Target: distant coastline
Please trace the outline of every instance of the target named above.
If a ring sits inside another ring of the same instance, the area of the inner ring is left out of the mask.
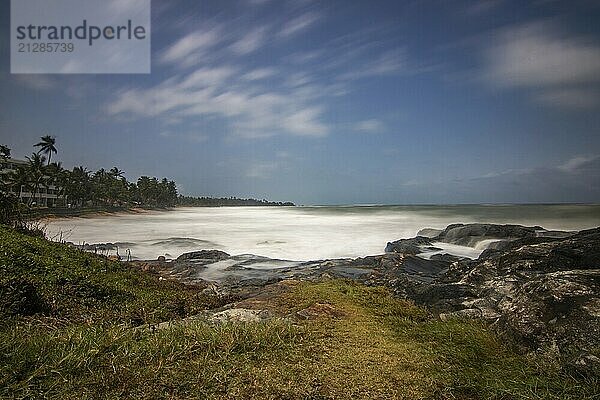
[[[141,214],[156,211],[171,211],[178,208],[191,207],[287,207],[295,207],[296,205],[291,202],[275,202],[264,200],[229,198],[193,197],[181,196],[177,205],[171,207],[109,206],[100,206],[69,208],[47,208],[31,209],[27,215],[32,219],[47,219],[77,217],[84,217],[88,218],[106,215],[131,214]]]
[[[295,204],[291,202],[275,202],[264,199],[260,200],[251,198],[242,198],[232,197],[224,198],[202,197],[193,197],[180,195],[178,199],[177,206],[208,207],[239,206],[295,206]]]

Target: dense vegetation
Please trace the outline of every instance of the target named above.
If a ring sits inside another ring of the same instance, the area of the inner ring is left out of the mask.
[[[294,203],[288,202],[274,202],[263,199],[262,200],[252,199],[242,199],[234,197],[224,198],[202,197],[179,196],[178,205],[185,206],[209,206],[213,207],[220,206],[294,206]]]
[[[2,192],[5,198],[12,196],[20,199],[22,192],[32,192],[32,196],[28,198],[28,206],[33,206],[40,197],[40,189],[44,188],[55,187],[61,201],[58,205],[71,207],[96,206],[116,206],[171,207],[176,205],[178,196],[176,185],[173,181],[142,176],[135,183],[127,181],[122,170],[116,167],[106,170],[102,168],[97,171],[92,172],[81,166],[74,167],[71,171],[63,168],[61,162],[51,162],[51,155],[57,152],[55,138],[50,136],[43,136],[41,142],[35,145],[41,149],[27,158],[27,164],[18,167],[0,180]],[[0,157],[7,159],[10,155],[10,149],[2,144],[0,148]]]
[[[201,286],[184,286],[63,245],[24,235],[0,225],[0,398],[87,398],[328,399],[372,399],[393,398],[416,399],[591,399],[598,394],[598,382],[577,380],[564,374],[551,361],[516,354],[483,325],[472,321],[438,321],[424,309],[393,297],[386,289],[335,280],[316,283],[288,281],[267,288],[261,296],[243,301],[239,306],[266,309],[281,317],[260,323],[207,323],[200,319],[155,331],[134,328],[140,324],[180,319],[229,301],[205,295]],[[310,316],[305,319],[294,317],[298,311]]]

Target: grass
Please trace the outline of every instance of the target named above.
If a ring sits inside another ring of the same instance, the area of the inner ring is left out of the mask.
[[[54,398],[239,399],[594,399],[600,391],[597,379],[577,380],[561,372],[556,365],[515,353],[481,323],[457,320],[443,322],[434,318],[424,309],[393,297],[385,288],[367,287],[350,281],[287,282],[271,287],[268,295],[242,302],[241,306],[272,310],[274,314],[288,317],[261,323],[232,323],[214,324],[198,321],[152,332],[133,328],[136,324],[181,318],[218,305],[218,301],[202,294],[200,287],[185,287],[64,246],[29,237],[0,228],[0,260],[4,321],[0,326],[0,398]],[[29,312],[29,306],[38,307],[35,313]]]
[[[0,227],[0,315],[5,323],[11,324],[14,317],[34,315],[51,323],[55,320],[63,320],[67,323],[79,322],[138,325],[175,319],[195,314],[207,308],[221,305],[219,299],[203,294],[201,286],[188,286],[175,282],[161,280],[156,276],[139,271],[122,264],[37,237],[30,237],[5,227]]]

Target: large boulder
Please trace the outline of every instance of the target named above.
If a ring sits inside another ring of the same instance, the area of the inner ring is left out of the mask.
[[[496,239],[501,240],[512,240],[532,237],[536,237],[538,231],[544,231],[540,226],[528,227],[517,225],[477,224],[456,224],[450,225],[432,240],[464,246],[474,247],[480,242],[484,240]]]
[[[470,318],[474,317],[488,319],[499,330],[514,339],[525,348],[535,351],[553,351],[568,367],[585,374],[600,374],[600,228],[583,231],[565,238],[528,236],[528,229],[510,228],[503,231],[510,238],[516,231],[527,236],[514,241],[503,249],[488,252],[477,260],[461,260],[450,264],[448,270],[440,274],[431,282],[422,282],[416,285],[407,280],[396,281],[396,292],[440,312],[442,318]]]
[[[385,250],[386,253],[393,252],[397,253],[410,254],[418,254],[422,252],[426,249],[435,250],[439,250],[432,246],[432,239],[424,236],[417,236],[409,239],[402,239],[395,241],[387,243]]]

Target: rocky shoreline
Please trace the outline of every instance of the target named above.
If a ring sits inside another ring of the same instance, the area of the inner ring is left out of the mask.
[[[284,280],[319,280],[335,278],[352,279],[368,285],[382,285],[391,289],[395,295],[425,306],[441,319],[462,318],[481,319],[525,351],[545,354],[556,359],[568,369],[585,375],[600,374],[600,228],[576,232],[547,231],[538,226],[479,224],[453,224],[442,230],[424,229],[416,237],[387,243],[385,254],[353,259],[338,259],[298,262],[247,255],[233,256],[219,250],[201,250],[184,254],[174,260],[135,262],[135,266],[149,272],[190,284],[208,283],[207,291],[237,299],[247,299],[260,294],[268,286]],[[474,260],[445,253],[439,246],[450,244],[474,248],[483,244],[487,248]],[[436,252],[425,259],[422,254]]]

